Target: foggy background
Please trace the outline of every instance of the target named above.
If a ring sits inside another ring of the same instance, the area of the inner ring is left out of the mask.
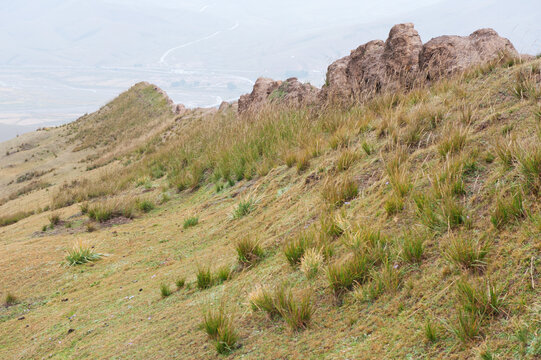
[[[424,42],[443,34],[467,35],[480,28],[492,27],[502,36],[509,38],[520,53],[538,54],[541,50],[541,4],[538,0],[510,1],[491,0],[381,0],[376,2],[365,0],[276,0],[264,3],[251,0],[159,0],[0,0],[0,141],[40,126],[56,125],[74,120],[86,112],[92,112],[138,81],[149,81],[163,88],[176,103],[182,103],[189,107],[218,105],[223,100],[234,100],[244,93],[250,92],[254,81],[260,76],[282,79],[293,76],[318,86],[323,84],[327,66],[361,44],[374,39],[385,40],[392,24],[412,21]]]

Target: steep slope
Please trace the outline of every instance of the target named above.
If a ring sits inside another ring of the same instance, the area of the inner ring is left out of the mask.
[[[329,359],[420,358],[537,358],[541,355],[540,250],[541,215],[538,198],[541,187],[541,152],[538,127],[541,121],[541,59],[525,63],[491,63],[458,76],[405,92],[383,93],[368,102],[344,108],[270,108],[249,118],[238,118],[234,112],[192,112],[178,119],[161,135],[90,174],[87,185],[70,187],[73,197],[101,185],[102,196],[56,210],[62,222],[48,229],[52,212],[42,212],[0,229],[0,271],[3,275],[2,296],[11,294],[17,299],[0,309],[0,354],[2,358],[222,358],[201,326],[206,311],[223,309],[238,335],[227,358],[325,358]],[[294,291],[288,308],[287,296],[273,303],[279,315],[271,317],[251,305],[259,285],[272,290],[284,283]],[[240,266],[235,247],[241,239],[258,240],[263,251],[251,266]],[[68,266],[65,262],[67,251],[78,241],[103,257],[87,264]],[[298,244],[313,248],[314,277],[287,262],[308,252]],[[113,218],[87,222],[92,209],[111,210]],[[310,297],[310,318],[294,316],[305,295]],[[213,274],[214,281],[205,289],[202,276],[208,267]],[[139,205],[146,201],[156,207]]]

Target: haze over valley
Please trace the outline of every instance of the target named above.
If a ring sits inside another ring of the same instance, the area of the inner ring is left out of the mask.
[[[408,21],[414,22],[424,41],[443,33],[466,35],[481,27],[494,27],[501,35],[509,38],[521,53],[537,53],[541,47],[541,26],[537,19],[541,6],[534,1],[522,1],[510,8],[505,1],[449,1],[427,0],[412,2],[401,0],[378,3],[366,1],[301,1],[293,3],[284,0],[274,1],[273,6],[245,0],[223,1],[147,1],[102,0],[89,2],[68,0],[35,1],[23,0],[15,2],[3,1],[0,17],[0,40],[4,47],[0,55],[0,140],[5,140],[15,135],[38,127],[66,123],[95,110],[138,81],[147,81],[162,87],[175,102],[191,107],[219,105],[223,101],[231,101],[250,91],[255,80],[260,76],[283,79],[293,76],[318,86],[323,84],[327,65],[356,46],[371,39],[385,39],[391,24]]]

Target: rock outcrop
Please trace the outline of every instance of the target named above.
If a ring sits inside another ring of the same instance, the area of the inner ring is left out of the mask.
[[[347,56],[337,60],[328,67],[326,83],[321,90],[292,78],[283,82],[265,78],[261,78],[256,81],[252,93],[241,96],[238,105],[238,112],[255,111],[272,102],[278,102],[296,106],[318,102],[335,101],[349,102],[353,99],[359,99],[384,90],[396,90],[400,88],[410,88],[416,81],[421,82],[429,81],[465,70],[470,67],[494,60],[503,56],[520,57],[509,40],[501,37],[493,29],[480,29],[468,36],[442,36],[432,39],[423,45],[420,36],[411,23],[393,25],[386,41],[374,40],[360,46]]]
[[[348,99],[352,97],[359,97],[366,93],[378,92],[383,89],[394,88],[404,85],[410,85],[419,69],[419,55],[423,46],[419,35],[411,23],[394,25],[386,41],[374,40],[363,45],[352,51],[350,55],[340,59],[329,66],[327,74],[327,81],[320,95],[323,100],[331,98],[338,99]]]
[[[278,103],[285,104],[289,106],[299,106],[314,103],[317,99],[319,89],[307,83],[300,83],[297,78],[290,78],[285,81],[277,81],[267,78],[258,78],[253,88],[253,92],[241,96],[238,102],[238,110],[240,114],[249,111],[256,111],[262,108],[269,103]]]
[[[173,105],[173,109],[174,113],[178,115],[182,115],[187,111],[186,107],[182,104],[175,104],[177,105]]]
[[[508,39],[500,37],[497,32],[491,29],[479,29],[467,37],[455,36],[442,36],[434,38],[429,41],[424,45],[419,57],[419,63],[420,67],[426,74],[429,79],[435,79],[465,70],[470,67],[490,61],[502,56],[507,56],[520,57],[512,44]]]

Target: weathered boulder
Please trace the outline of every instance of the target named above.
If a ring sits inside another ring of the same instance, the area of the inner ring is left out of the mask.
[[[269,103],[282,103],[291,106],[297,106],[312,103],[316,101],[319,89],[309,84],[300,83],[297,78],[290,78],[285,81],[276,81],[266,78],[258,78],[251,93],[247,94],[241,96],[238,102],[238,110],[240,114],[249,111],[256,111],[262,108]]]
[[[419,64],[420,70],[425,72],[429,80],[463,71],[470,67],[484,63],[506,56],[519,57],[518,53],[512,44],[508,39],[500,37],[497,32],[491,29],[479,29],[467,37],[457,36],[441,36],[432,39],[425,44],[419,56]]]
[[[385,65],[385,75],[390,82],[399,81],[403,78],[406,82],[410,76],[418,71],[419,63],[419,55],[423,46],[421,39],[418,33],[414,28],[412,23],[394,25],[390,31],[388,38],[385,43],[385,48],[382,59]]]

